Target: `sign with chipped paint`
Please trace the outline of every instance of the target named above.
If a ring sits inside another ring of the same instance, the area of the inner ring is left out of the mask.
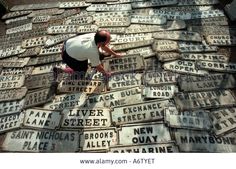
[[[40,47],[34,47],[32,48],[22,49],[26,51],[25,52],[17,56],[21,57],[36,56],[38,55],[41,49]]]
[[[225,63],[215,62],[203,61],[199,61],[198,64],[198,66],[202,69],[217,71],[222,72],[235,72],[236,70],[236,64],[234,63]]]
[[[200,61],[205,61],[220,62],[228,62],[229,60],[229,58],[222,54],[214,53],[184,53],[180,55],[181,59],[187,60]]]
[[[138,73],[126,73],[122,74],[112,75],[110,79],[109,77],[108,88],[110,90],[114,90],[128,88],[132,87],[136,87],[141,86],[141,82],[142,74]]]
[[[141,54],[139,55],[143,56],[143,58],[152,57],[150,56],[155,56],[156,54],[153,50],[151,46],[146,46],[148,47],[143,47],[139,48],[131,49],[125,52],[129,55],[136,54]]]
[[[62,51],[62,44],[60,44],[47,48],[41,48],[39,55],[45,55],[60,54]]]
[[[1,147],[3,151],[22,152],[76,152],[78,149],[79,132],[77,131],[65,131],[43,130],[39,131],[35,130],[25,129],[21,129],[16,131],[8,132],[4,141]]]
[[[117,35],[117,37],[114,42],[111,43],[113,44],[119,44],[126,43],[135,42],[147,40],[151,40],[152,38],[152,33],[141,33],[137,34],[131,34]]]
[[[204,44],[195,44],[188,42],[178,42],[179,47],[179,51],[183,53],[187,53],[202,52],[215,52],[219,49],[215,46],[211,46]]]
[[[177,82],[177,80],[179,76],[178,74],[172,72],[164,71],[158,72],[160,71],[149,71],[145,72],[143,80],[145,84],[149,85],[153,85],[158,86],[156,85],[171,84],[176,84]]]
[[[174,98],[178,108],[179,108],[182,110],[201,109],[201,108],[205,109],[212,108],[220,107],[229,106],[235,105],[235,99],[233,95],[230,90],[217,90],[213,91],[208,91],[187,93],[183,93],[181,92],[176,94]]]
[[[180,53],[174,52],[157,52],[156,57],[157,55],[158,60],[162,62],[170,61],[180,59],[181,55],[180,57]]]
[[[154,100],[155,101],[150,101],[137,104],[131,104],[126,106],[114,107],[112,113],[111,111],[112,122],[116,124],[114,125],[120,125],[132,123],[145,122],[160,120],[163,120],[164,116],[164,112],[165,108],[169,106],[169,102],[168,100],[164,100],[160,101]]]
[[[41,74],[29,76],[30,77],[26,78],[26,80],[25,84],[28,89],[34,89],[38,88],[47,87],[51,86],[54,81],[54,78],[53,73],[47,73],[45,74]]]
[[[216,137],[212,135],[211,135],[206,131],[200,131],[202,132],[190,130],[178,129],[174,134],[177,146],[178,144],[179,146],[179,150],[182,152],[205,152],[218,153],[223,152],[227,153],[236,151],[235,140],[235,134],[227,135],[229,136],[220,137]]]
[[[45,47],[48,47],[53,46],[70,38],[76,36],[76,34],[60,34],[58,35],[52,36],[47,38],[47,40],[45,42]]]
[[[1,66],[5,68],[10,68],[14,67],[15,68],[22,67],[26,66],[30,59],[29,57],[27,58],[19,58],[16,60],[10,60],[12,59],[5,60],[1,60],[0,65]]]
[[[100,27],[116,27],[125,26],[129,26],[131,23],[130,17],[128,17],[124,16],[124,17],[115,16],[113,17],[100,17],[95,20],[95,24],[99,26]]]
[[[100,12],[105,11],[128,11],[132,10],[131,4],[116,4],[112,5],[102,4],[93,4],[86,8],[87,11],[95,11],[99,12],[100,10]]]
[[[58,15],[64,13],[65,10],[64,9],[52,8],[50,9],[36,10],[33,11],[27,16],[30,17],[40,16],[51,15],[49,16],[54,15]]]
[[[23,98],[26,94],[27,92],[27,88],[25,87],[21,87],[23,88],[16,89],[4,90],[0,90],[0,99],[1,103],[3,101],[10,101],[19,100]]]
[[[207,18],[214,17],[223,17],[225,16],[223,10],[215,9],[215,10],[199,11],[198,11],[191,13],[191,19]]]
[[[150,1],[134,2],[130,3],[132,4],[132,8],[140,8],[155,7],[165,6],[177,4],[177,0],[161,0],[163,1],[157,0],[150,0]]]
[[[111,109],[94,107],[95,108],[89,108],[83,109],[85,108],[64,109],[62,113],[63,113],[63,115],[61,127],[64,128],[68,128],[72,129],[83,128],[81,129],[88,128],[106,128],[111,126],[111,119],[110,114],[110,110]]]
[[[37,46],[43,46],[46,40],[47,40],[47,36],[40,36],[42,37],[37,37],[26,39],[22,41],[22,47],[25,48],[29,48]]]
[[[44,23],[49,21],[51,17],[50,15],[45,15],[41,16],[36,16],[32,18],[32,23]]]
[[[80,140],[79,138],[80,144],[79,143],[81,149],[82,148],[83,151],[103,150],[107,150],[112,146],[117,145],[118,141],[117,134],[115,130],[116,129],[110,128],[112,129],[94,130],[84,130],[82,135],[80,135]]]
[[[22,53],[26,51],[26,50],[21,48],[21,46],[16,46],[12,47],[3,49],[0,49],[0,59],[5,58],[11,56],[17,55]]]
[[[213,126],[213,130],[216,135],[220,135],[225,134],[230,132],[236,128],[236,108],[234,107],[230,108],[225,108],[217,110],[215,110],[211,111],[210,115],[211,115]]]
[[[116,51],[121,50],[130,49],[139,47],[148,46],[152,44],[153,43],[153,39],[149,39],[151,40],[146,40],[135,42],[128,43],[117,45],[115,45],[111,48]]]
[[[153,44],[153,49],[158,52],[171,51],[178,51],[179,47],[178,48],[178,43],[176,41],[166,40],[155,40]]]
[[[85,1],[73,1],[75,2],[72,1],[70,2],[59,2],[59,8],[75,8],[82,7],[86,7],[90,5],[90,3],[86,3]]]
[[[65,24],[68,25],[78,25],[76,24],[80,25],[87,24],[91,24],[93,21],[93,17],[91,16],[80,16],[78,17],[74,17],[65,21]]]
[[[209,45],[224,46],[235,46],[236,44],[236,36],[232,35],[207,35],[206,38],[206,40]]]
[[[202,110],[190,111],[178,111],[176,107],[174,106],[166,108],[165,111],[165,121],[168,125],[169,126],[173,128],[184,128],[188,129],[205,130],[209,130],[213,127],[212,126],[209,115],[209,111]]]
[[[138,87],[133,87],[135,88],[130,88],[116,91],[108,92],[99,95],[95,95],[89,96],[89,98],[87,100],[87,106],[91,107],[91,106],[95,105],[98,107],[114,107],[119,106],[128,105],[132,103],[139,103],[143,101],[142,96],[141,89]]]
[[[147,124],[137,124],[122,126],[121,130],[117,131],[119,132],[119,144],[129,146],[127,145],[142,144],[161,143],[166,143],[171,141],[170,133],[168,127],[161,123],[151,123]]]
[[[109,152],[112,153],[178,153],[179,151],[177,146],[173,143],[164,143],[160,144],[153,144],[141,145],[123,146],[115,146],[110,148]]]
[[[85,93],[76,93],[74,94],[69,94],[57,95],[53,98],[52,102],[46,103],[43,108],[45,109],[52,110],[58,110],[71,109],[79,107],[85,104],[87,97]]]
[[[0,74],[0,90],[12,89],[16,88],[20,88],[24,85],[25,81],[25,75],[11,75],[1,76]]]
[[[177,91],[178,93],[178,87],[174,85],[163,85],[159,86],[145,86],[143,90],[144,99],[145,98],[150,98],[163,99],[172,98]]]
[[[96,25],[80,25],[82,26],[78,26],[77,33],[80,33],[78,34],[83,33],[92,33],[97,31],[98,30],[98,26]]]
[[[0,117],[0,133],[4,133],[10,130],[20,128],[21,125],[23,121],[24,115],[21,113],[18,113],[9,115],[1,116]]]
[[[137,70],[141,70],[144,69],[144,61],[142,56],[138,55],[127,55],[129,56],[124,56],[120,58],[116,58],[108,59],[104,60],[104,68],[105,70],[113,73],[128,72]]]
[[[12,114],[19,112],[21,112],[22,108],[23,110],[24,103],[24,99],[15,101],[1,102],[0,105],[0,116],[2,116]]]
[[[165,39],[174,40],[187,41],[202,42],[202,39],[200,34],[196,32],[184,31],[165,31],[161,32],[153,33],[153,37],[156,39]]]
[[[32,30],[32,23],[29,23],[19,26],[11,28],[6,30],[6,34],[11,34],[20,32],[24,32],[27,31]]]
[[[34,128],[53,129],[59,128],[61,117],[61,115],[59,111],[48,110],[38,109],[28,109],[24,111],[24,120],[23,125],[26,127]]]
[[[77,33],[77,31],[78,25],[59,25],[55,26],[52,26],[48,27],[47,32],[49,34],[62,34],[66,33],[70,34],[73,33]]]
[[[6,13],[6,14],[2,16],[2,19],[6,19],[13,18],[25,15],[29,14],[33,11],[24,10],[26,11],[18,11]]]
[[[184,91],[200,91],[218,89],[223,89],[234,88],[236,85],[236,80],[233,75],[229,74],[208,74],[210,75],[202,76],[180,76],[179,83],[179,87]]]
[[[48,102],[52,100],[54,93],[53,89],[51,88],[40,88],[42,89],[32,90],[30,91],[26,94],[25,99],[25,103],[24,108],[27,108],[37,106]]]
[[[135,15],[131,15],[131,23],[140,24],[154,24],[158,25],[165,24],[167,22],[166,18],[162,17],[157,17],[154,15],[149,16]]]

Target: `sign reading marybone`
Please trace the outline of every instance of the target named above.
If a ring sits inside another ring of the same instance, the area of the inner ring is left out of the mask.
[[[58,131],[46,130],[36,131],[38,130],[20,129],[22,130],[11,131],[13,132],[8,132],[4,141],[1,147],[2,151],[23,152],[74,152],[78,150],[78,148],[79,132],[74,131]]]

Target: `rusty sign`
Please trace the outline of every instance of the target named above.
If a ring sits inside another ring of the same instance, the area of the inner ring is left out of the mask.
[[[136,9],[134,8],[140,8],[155,7],[165,6],[177,4],[177,0],[161,0],[163,1],[155,0],[150,0],[150,1],[134,2],[131,3],[132,7],[132,8]]]
[[[33,24],[38,23],[44,23],[49,21],[51,17],[50,15],[43,15],[41,16],[36,16],[32,18],[32,23],[35,23]]]
[[[181,55],[180,57],[180,53],[176,52],[157,52],[156,57],[157,55],[158,60],[162,62],[172,61],[175,60],[180,59]]]
[[[13,114],[2,116],[0,116],[0,133],[4,133],[10,130],[20,128],[21,125],[23,121],[24,115],[21,113],[15,113],[17,114]]]
[[[45,87],[50,87],[54,81],[54,77],[52,71],[51,73],[41,74],[29,76],[30,77],[26,78],[26,80],[25,84],[28,89],[33,89]]]
[[[144,69],[144,60],[142,56],[138,55],[128,55],[120,58],[116,58],[108,59],[104,60],[104,69],[113,73],[128,72],[137,70],[141,70]]]
[[[1,102],[0,105],[0,116],[12,114],[19,112],[21,112],[22,108],[23,110],[24,103],[24,99],[20,100],[14,101]]]
[[[77,16],[79,17],[75,17],[65,20],[65,24],[68,25],[78,25],[76,24],[81,25],[88,24],[92,24],[93,20],[94,21],[92,16]]]
[[[178,51],[179,47],[178,48],[178,43],[176,41],[166,40],[155,40],[152,46],[154,48],[152,49],[158,52],[173,51]]]
[[[227,62],[229,61],[229,57],[224,56],[226,55],[215,53],[184,53],[180,55],[181,59],[187,60],[200,61],[200,60],[203,61],[221,62]]]
[[[178,153],[179,151],[177,145],[173,143],[162,143],[158,144],[153,144],[141,145],[123,146],[115,146],[110,148],[109,152],[112,153]]]
[[[45,55],[60,54],[62,51],[62,46],[64,45],[61,44],[60,44],[47,48],[42,47],[40,51],[39,55]]]
[[[87,97],[88,96],[84,93],[78,93],[74,94],[70,94],[56,95],[51,102],[46,103],[43,107],[44,109],[53,110],[58,110],[71,109],[75,108],[80,107],[85,104]]]
[[[217,110],[215,110],[211,111],[210,115],[211,115],[213,126],[213,130],[216,135],[220,135],[228,133],[234,130],[235,130],[236,126],[236,108],[234,107],[230,108],[225,108]]]
[[[77,31],[78,25],[55,25],[57,26],[52,26],[48,27],[47,32],[49,34],[62,34],[66,33],[70,34],[73,33],[77,33]]]
[[[100,93],[105,90],[105,85],[103,81],[97,80],[62,80],[59,84],[57,90],[61,93],[67,93],[80,92],[84,92],[88,94],[96,93]]]
[[[26,39],[22,41],[22,47],[25,48],[29,48],[39,46],[43,46],[46,40],[47,40],[47,36],[40,36],[42,37],[37,37]]]
[[[203,108],[203,109],[220,107],[229,106],[235,105],[235,99],[230,90],[217,90],[213,91],[198,92],[186,93],[177,93],[174,98],[178,108],[179,108],[182,110],[200,109]]]
[[[125,27],[130,25],[131,23],[130,17],[122,16],[123,17],[115,16],[113,17],[100,17],[95,20],[95,24],[99,26],[97,27],[118,27],[122,26]]]
[[[169,130],[164,124],[160,123],[150,123],[146,124],[135,124],[123,126],[122,127],[118,132],[119,136],[119,144],[122,145],[129,146],[127,145],[142,144],[161,143],[166,143],[171,141],[171,138]]]
[[[153,50],[151,46],[146,46],[148,47],[143,47],[131,49],[125,52],[129,55],[136,54],[141,54],[139,55],[143,56],[143,58],[152,57],[150,56],[155,56],[156,54]]]
[[[160,71],[146,71],[144,75],[143,82],[148,85],[154,85],[156,86],[166,84],[177,84],[177,80],[179,76],[178,74],[172,72],[164,71],[158,72]]]
[[[20,32],[24,32],[27,31],[32,30],[32,23],[29,23],[19,26],[11,28],[6,30],[6,34],[11,34]]]
[[[27,88],[25,87],[21,87],[23,88],[16,89],[4,90],[0,90],[0,99],[1,103],[3,101],[10,101],[19,100],[23,98],[26,94],[27,92]]]
[[[112,5],[102,4],[91,4],[90,6],[85,9],[88,11],[95,11],[99,12],[110,11],[128,11],[132,10],[131,4],[116,4]]]
[[[215,34],[217,35],[208,35],[206,36],[206,40],[209,45],[224,46],[235,46],[236,44],[236,36],[232,35],[219,35]]]
[[[21,46],[16,46],[12,47],[3,49],[0,49],[0,59],[5,58],[11,56],[17,55],[22,53],[26,51],[26,50],[21,48]]]
[[[92,33],[97,31],[98,30],[98,26],[96,25],[80,25],[82,26],[78,26],[77,33],[80,33],[78,34],[83,33]]]
[[[25,75],[8,75],[4,76],[0,75],[0,90],[13,89],[20,88],[24,85],[25,81]]]
[[[122,50],[135,48],[139,47],[148,46],[152,44],[153,43],[153,39],[149,39],[151,40],[146,40],[135,42],[128,43],[117,45],[115,45],[111,48],[116,51]]]
[[[132,103],[138,103],[142,102],[143,98],[142,100],[141,89],[138,87],[133,87],[135,88],[130,88],[116,91],[108,92],[99,95],[95,95],[89,96],[89,98],[87,100],[87,105],[90,107],[94,105],[95,105],[99,107],[112,107],[119,106],[128,105]]]
[[[11,67],[17,68],[26,66],[28,63],[30,58],[19,58],[16,60],[10,60],[12,59],[5,60],[1,60],[0,65],[1,66],[4,68],[13,68]]]
[[[143,90],[143,91],[144,98],[148,98],[165,99],[172,98],[177,91],[178,93],[178,87],[175,85],[163,85],[159,86],[145,86]]]
[[[181,90],[186,91],[200,91],[218,89],[222,89],[235,88],[236,84],[236,80],[234,76],[230,74],[208,74],[210,75],[202,76],[180,76],[179,82],[179,86]]]
[[[196,32],[184,31],[165,31],[161,32],[153,33],[153,37],[156,39],[165,39],[174,40],[187,41],[202,42],[202,39],[200,34]]]
[[[117,37],[114,42],[111,43],[113,44],[120,44],[133,42],[137,42],[147,40],[151,40],[152,38],[152,33],[140,33],[136,34],[129,34],[117,35]]]
[[[180,152],[207,152],[216,153],[223,152],[227,153],[236,151],[235,141],[235,133],[231,135],[222,137],[216,137],[212,135],[211,135],[206,131],[200,131],[202,132],[190,130],[179,129],[175,132],[174,132],[176,143],[179,147]]]
[[[160,101],[154,100],[155,101],[150,101],[137,104],[130,104],[126,106],[114,107],[112,113],[111,111],[112,122],[116,125],[120,125],[132,123],[145,122],[160,120],[163,120],[164,116],[164,112],[165,108],[169,106],[170,103],[169,100],[164,100]]]
[[[215,46],[210,46],[206,44],[196,44],[188,42],[180,42],[178,43],[179,47],[179,51],[182,53],[187,53],[202,52],[215,52],[219,49]]]
[[[24,119],[23,126],[33,128],[54,129],[59,128],[60,125],[61,115],[59,111],[48,110],[38,109],[28,109],[24,111]]]
[[[204,75],[208,74],[208,72],[204,70],[198,70],[196,66],[194,61],[178,60],[173,61],[167,62],[163,64],[164,70],[167,70],[179,73],[189,74],[198,75]]]
[[[222,72],[235,72],[236,70],[236,64],[234,63],[227,63],[215,62],[203,61],[199,61],[198,64],[198,66],[202,69],[217,71]]]
[[[166,23],[167,22],[166,18],[162,17],[157,17],[154,15],[147,16],[137,15],[131,15],[131,23],[138,24],[148,24],[161,25]]]
[[[212,124],[209,115],[209,111],[202,110],[190,111],[178,111],[176,107],[175,106],[171,106],[165,109],[165,121],[168,125],[169,126],[173,128],[184,128],[188,129],[205,130],[209,130],[212,128]]]
[[[51,15],[49,16],[54,15],[58,15],[64,13],[65,10],[64,9],[52,8],[50,9],[36,10],[33,11],[27,16],[30,17],[40,16]]]
[[[108,129],[94,130],[84,130],[79,140],[80,141],[79,146],[84,151],[102,150],[107,150],[112,146],[113,146],[117,145],[118,141],[117,134],[114,128],[109,129],[108,127]]]
[[[45,47],[47,47],[54,46],[54,45],[64,41],[72,37],[76,36],[76,34],[60,34],[58,35],[52,36],[47,38],[47,40],[45,42]]]
[[[2,16],[2,19],[6,19],[13,18],[25,15],[29,14],[33,11],[26,10],[24,11],[18,11],[6,13],[6,14]]]
[[[17,56],[22,57],[37,56],[39,53],[41,49],[40,47],[36,47],[32,48],[25,49],[24,48],[25,52]]]
[[[138,73],[125,73],[123,74],[119,74],[111,76],[111,78],[109,78],[108,87],[109,90],[114,90],[128,88],[132,87],[136,87],[141,86],[141,82],[142,74]]]
[[[76,152],[78,149],[79,132],[77,131],[64,131],[42,130],[40,131],[27,129],[22,129],[16,131],[8,132],[4,141],[1,147],[2,151],[23,152]]]
[[[31,66],[36,65],[45,64],[57,62],[62,61],[62,59],[61,54],[56,54],[54,55],[47,55],[43,56],[35,57],[30,58],[29,62],[28,62],[27,66]]]
[[[93,108],[83,108],[65,109],[62,111],[63,115],[61,127],[64,128],[71,128],[75,129],[82,128],[82,129],[87,128],[106,128],[111,126],[111,120],[110,113],[110,109],[104,108],[95,107]]]
[[[73,1],[75,2],[72,1],[70,2],[59,2],[59,8],[75,8],[82,7],[86,7],[92,4],[88,3],[84,2],[86,1]]]
[[[25,99],[25,103],[24,108],[27,108],[36,106],[41,105],[50,101],[51,101],[54,95],[54,93],[53,88],[40,88],[42,89],[32,90],[30,91],[26,94]]]

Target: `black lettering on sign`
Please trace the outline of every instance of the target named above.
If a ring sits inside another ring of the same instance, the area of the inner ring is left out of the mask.
[[[213,153],[222,152],[228,153],[226,152],[235,152],[236,148],[236,142],[235,133],[233,133],[229,135],[221,137],[216,137],[212,135],[208,135],[210,134],[206,131],[203,131],[199,132],[199,131],[179,129],[175,132],[174,133],[177,145],[179,145],[179,150],[183,152],[209,152]]]
[[[150,56],[155,56],[156,54],[153,50],[151,46],[146,46],[148,47],[137,48],[128,50],[126,53],[129,55],[134,54],[139,54],[145,58],[152,57]]]
[[[155,40],[152,46],[154,48],[152,49],[158,52],[165,52],[169,51],[167,52],[173,51],[171,52],[175,51],[178,51],[179,47],[178,48],[178,43],[176,41],[166,40]]]
[[[1,102],[0,105],[0,116],[5,115],[13,114],[14,113],[21,112],[22,108],[23,110],[24,103],[24,99],[15,101]]]
[[[167,19],[163,17],[161,18],[160,16],[160,18],[153,16],[149,16],[135,15],[131,15],[131,23],[140,24],[154,24],[159,25],[164,24],[168,21],[165,20]]]
[[[11,28],[6,30],[6,34],[11,34],[20,32],[24,32],[27,31],[32,30],[32,23],[27,23],[29,24],[25,24],[17,27]]]
[[[114,27],[125,26],[129,26],[131,22],[130,17],[124,17],[126,16],[121,17],[115,16],[114,17],[108,18],[109,17],[105,18],[100,17],[94,22],[100,27]]]
[[[113,108],[113,112],[111,113],[112,117],[112,122],[118,125],[123,124],[135,123],[145,121],[154,121],[163,119],[164,115],[164,109],[169,105],[169,101],[168,100],[164,100],[162,101],[153,101],[145,102],[137,104],[132,104],[125,106],[115,107]]]
[[[211,9],[213,10],[201,11],[197,11],[192,13],[191,15],[191,19],[207,18],[214,17],[223,17],[225,16],[223,11],[218,9]]]
[[[179,50],[182,53],[187,53],[202,52],[215,52],[219,49],[215,46],[211,46],[204,44],[195,44],[187,42],[188,43],[184,42],[178,42]]]
[[[22,49],[21,46],[16,46],[14,45],[13,47],[2,49],[0,51],[0,59],[5,58],[11,56],[17,55],[22,53],[25,52],[25,49]]]
[[[37,56],[39,53],[41,49],[40,47],[33,47],[35,48],[30,48],[24,50],[26,51],[18,56],[20,57],[24,57],[33,56]]]
[[[6,14],[2,16],[2,19],[5,19],[17,17],[29,14],[33,11],[24,10],[26,11],[18,11],[6,13]]]
[[[168,129],[164,124],[158,123],[150,123],[152,124],[144,125],[132,125],[122,126],[122,130],[119,130],[119,143],[122,145],[145,144],[158,143],[164,142],[167,142],[171,140],[170,134]]]
[[[137,34],[131,34],[117,35],[117,37],[114,42],[111,43],[113,44],[120,44],[133,42],[137,42],[147,40],[151,40],[152,38],[152,33],[141,33]]]
[[[160,86],[145,86],[144,91],[143,89],[143,94],[145,98],[157,98],[159,99],[164,98],[162,99],[172,98],[177,91],[178,93],[178,87],[174,85],[162,85]]]
[[[6,75],[15,75],[24,74],[26,76],[30,75],[33,70],[33,67],[32,67],[26,66],[28,67],[18,68],[6,68],[2,69],[1,75],[5,76]]]
[[[180,55],[182,59],[186,60],[201,61],[206,61],[221,62],[228,62],[229,60],[229,58],[222,54],[214,53],[203,53],[205,54],[199,53],[185,53]]]
[[[64,13],[65,10],[64,9],[52,8],[50,9],[45,9],[41,10],[31,11],[33,12],[29,14],[28,17],[43,16],[48,15],[52,16],[50,15],[55,15]]]
[[[12,89],[19,88],[23,86],[25,81],[25,75],[11,75],[1,76],[0,74],[0,90]]]
[[[4,151],[21,152],[74,152],[78,150],[78,148],[79,132],[66,131],[62,131],[44,130],[40,131],[24,129],[23,129],[15,131],[9,132],[8,132],[4,141],[2,145],[2,150]]]
[[[4,90],[0,90],[0,101],[10,101],[19,100],[23,98],[26,94],[27,92],[27,88],[25,87],[21,87],[23,88],[16,89]]]
[[[86,3],[85,1],[78,1],[80,2],[77,1],[75,2],[60,2],[59,4],[59,8],[72,8],[81,7],[85,7],[90,5],[90,3]]]
[[[26,66],[29,61],[30,58],[18,58],[17,60],[13,59],[15,60],[8,59],[6,60],[1,60],[0,65],[1,66],[6,68],[13,67],[22,67]]]
[[[160,1],[158,0],[150,0],[152,1],[137,2],[132,2],[131,5],[132,3],[132,8],[140,8],[153,7],[157,7],[161,6],[172,5],[177,4],[177,0]]]
[[[87,11],[127,11],[132,10],[131,4],[117,4],[113,5],[101,4],[93,4],[86,8]]]
[[[64,41],[71,37],[73,37],[77,35],[75,34],[64,34],[66,35],[62,34],[61,35],[57,35],[47,38],[46,42],[45,43],[45,47],[49,47]]]
[[[135,48],[137,47],[148,46],[152,44],[153,43],[153,39],[149,39],[151,40],[145,40],[137,42],[133,42],[124,44],[116,45],[115,45],[111,48],[116,51],[122,50]]]
[[[64,45],[60,44],[47,48],[41,48],[39,55],[41,55],[39,56],[45,55],[60,54],[62,51],[62,46]]]
[[[54,81],[54,78],[53,73],[45,73],[47,74],[42,74],[29,76],[26,80],[26,87],[29,89],[33,89],[45,87],[50,87]]]
[[[13,114],[4,116],[0,116],[0,133],[3,133],[9,130],[19,128],[22,123],[22,121],[24,117],[22,113],[15,113],[17,114]]]
[[[155,15],[157,17],[164,17],[169,20],[187,20],[191,19],[191,13],[189,12],[176,11],[174,12],[169,10],[167,11],[168,10],[153,9],[153,11],[151,13]]]
[[[177,83],[177,79],[179,76],[178,74],[166,71],[158,72],[160,71],[147,71],[144,75],[144,77],[143,82],[148,85],[153,85],[157,86],[158,83],[158,85],[167,84],[175,84]]]
[[[103,130],[96,130],[84,131],[82,135],[80,135],[80,149],[81,147],[83,151],[103,150],[107,150],[112,146],[116,145],[118,142],[117,138],[117,134],[115,131],[115,129],[105,129]]]
[[[179,152],[178,147],[173,143],[168,143],[164,144],[156,144],[142,145],[124,146],[117,146],[111,147],[109,152],[114,153],[174,153]]]
[[[199,5],[214,5],[219,3],[219,1],[217,0],[209,0],[211,1],[205,0],[193,0],[195,1],[189,0],[179,0],[178,5],[180,6],[184,6]]]
[[[199,67],[203,69],[216,71],[223,72],[235,72],[236,70],[236,64],[234,63],[223,63],[215,62],[203,61],[199,61],[198,64]]]
[[[29,48],[37,46],[43,46],[46,40],[47,40],[47,36],[40,36],[42,37],[37,37],[26,39],[22,42],[22,47],[25,48]]]
[[[77,31],[78,25],[59,25],[61,26],[55,25],[57,26],[52,26],[48,27],[47,32],[49,34],[60,34],[69,33],[67,34],[77,33]]]
[[[93,21],[93,17],[91,16],[80,16],[78,17],[74,17],[65,21],[65,24],[68,25],[76,25],[76,24],[80,25],[87,24],[91,24]]]

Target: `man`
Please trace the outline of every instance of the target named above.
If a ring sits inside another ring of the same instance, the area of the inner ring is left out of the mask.
[[[121,57],[121,55],[117,53],[116,53],[107,46],[110,42],[111,37],[109,32],[104,30],[100,30],[95,33],[92,33],[81,35],[71,38],[64,42],[64,45],[62,51],[62,58],[65,63],[70,67],[68,68],[63,69],[55,67],[53,70],[55,74],[56,78],[57,77],[57,73],[61,73],[63,72],[73,74],[71,73],[77,72],[82,73],[82,74],[87,72],[88,66],[88,59],[90,62],[92,67],[95,67],[98,71],[102,73],[106,76],[111,76],[111,73],[105,71],[103,66],[100,61],[100,56],[103,54],[98,50],[101,49],[110,55],[114,55],[116,57]]]

